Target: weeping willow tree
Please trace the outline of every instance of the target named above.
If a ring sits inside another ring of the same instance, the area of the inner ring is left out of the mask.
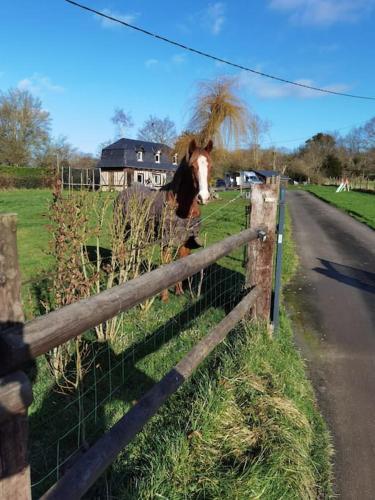
[[[235,93],[235,80],[231,78],[222,77],[211,81],[207,81],[199,83],[197,94],[194,100],[194,104],[191,115],[187,131],[180,135],[176,143],[176,151],[180,154],[185,154],[187,146],[191,139],[195,138],[200,145],[205,145],[211,138],[214,142],[216,147],[222,147],[226,144],[233,143],[238,144],[240,140],[246,136],[249,120],[246,106]]]

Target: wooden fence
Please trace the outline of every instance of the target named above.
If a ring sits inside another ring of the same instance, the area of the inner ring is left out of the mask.
[[[141,303],[146,299],[206,268],[239,247],[247,245],[246,295],[219,324],[214,327],[178,364],[157,383],[106,433],[96,441],[52,487],[43,495],[43,499],[77,499],[82,497],[99,477],[156,412],[169,396],[175,392],[194,370],[226,336],[241,319],[250,314],[257,319],[269,321],[272,287],[276,224],[279,183],[255,186],[252,191],[251,207],[248,228],[189,256],[156,269],[125,283],[37,318],[24,324],[20,296],[20,281],[16,247],[16,218],[14,214],[0,215],[0,376],[0,499],[31,499],[30,474],[27,458],[27,410],[32,400],[32,386],[22,369],[26,362],[31,361],[111,318]]]
[[[367,191],[371,192],[375,192],[375,180],[362,176],[357,177],[349,177],[349,183],[350,189],[357,190]],[[342,182],[342,178],[335,178],[331,177],[327,179],[326,184],[330,185],[339,186]]]

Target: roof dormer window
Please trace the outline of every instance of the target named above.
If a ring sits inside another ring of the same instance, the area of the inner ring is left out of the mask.
[[[177,165],[178,159],[178,155],[177,153],[173,155],[173,165]]]
[[[143,152],[144,151],[140,150],[138,151],[137,152],[137,161],[142,162],[143,160]]]
[[[160,163],[161,159],[161,151],[157,151],[155,154],[155,161],[156,163]]]

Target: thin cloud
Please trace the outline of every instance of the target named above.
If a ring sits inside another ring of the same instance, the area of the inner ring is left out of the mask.
[[[168,72],[172,70],[173,67],[180,66],[186,62],[186,54],[176,54],[168,59],[161,61],[157,59],[151,58],[146,60],[144,64],[147,69],[158,68],[158,71],[163,70]]]
[[[182,64],[186,61],[186,57],[185,54],[174,54],[176,55],[172,56],[171,61],[172,63],[177,65]]]
[[[375,6],[375,0],[269,0],[269,7],[274,10],[280,11],[289,14],[289,19],[294,23],[298,24],[322,26],[330,26],[337,23],[344,22],[355,22],[373,10]]]
[[[31,76],[23,79],[18,82],[17,88],[21,90],[26,90],[32,93],[37,95],[45,93],[61,93],[65,91],[65,88],[60,85],[53,84],[49,77],[35,73]]]
[[[113,11],[109,9],[104,9],[101,11],[104,15],[110,16],[130,24],[135,22],[134,21],[139,17],[139,13],[125,14]],[[103,17],[97,15],[93,16],[98,20],[101,26],[105,29],[112,29],[120,26],[119,23]]]
[[[221,31],[226,20],[225,15],[225,10],[226,10],[224,2],[215,2],[217,3],[211,4],[207,7],[206,14],[207,20],[206,25],[209,26],[210,30],[213,35],[218,35]]]
[[[253,95],[262,99],[277,99],[288,98],[309,99],[313,99],[321,97],[325,97],[329,95],[321,92],[308,89],[307,88],[269,81],[259,76],[251,75],[246,72],[241,72],[239,79],[239,85]],[[319,87],[326,90],[341,92],[346,92],[351,88],[347,85],[342,83],[331,84],[322,87],[311,79],[302,78],[294,81],[303,85]]]
[[[205,8],[187,16],[186,20],[177,24],[177,28],[182,32],[186,34],[190,34],[195,31],[197,27],[212,35],[216,36],[221,32],[226,20],[225,11],[226,13],[226,7],[225,2],[220,2],[211,3]]]
[[[149,68],[147,69],[157,66],[159,64],[159,60],[157,59],[152,58],[147,60],[146,59],[145,64],[146,68]]]

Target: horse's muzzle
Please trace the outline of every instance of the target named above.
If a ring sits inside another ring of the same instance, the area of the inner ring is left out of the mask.
[[[200,192],[197,196],[197,200],[199,204],[206,205],[210,198],[209,194],[208,197],[202,196],[202,195]]]

